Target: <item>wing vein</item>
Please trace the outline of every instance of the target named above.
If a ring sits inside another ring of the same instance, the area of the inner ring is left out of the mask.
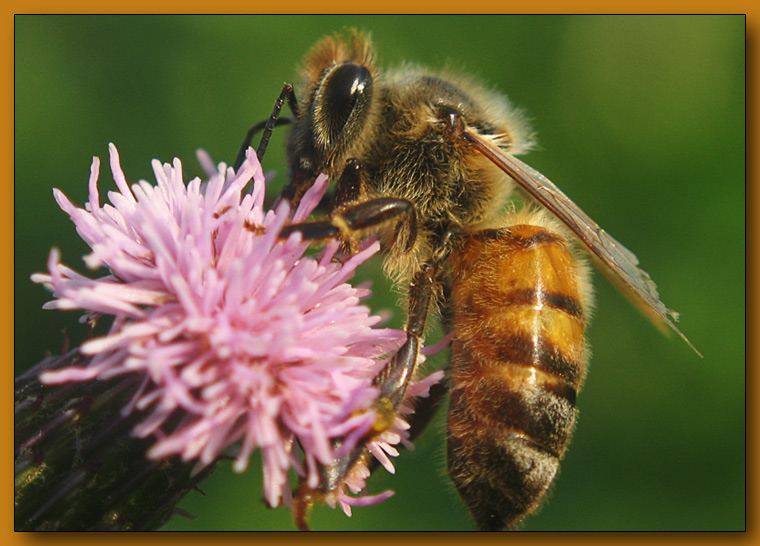
[[[623,286],[623,292],[628,296],[658,325],[664,324],[677,334],[700,356],[701,354],[673,322],[679,318],[676,312],[667,308],[661,300],[655,283],[647,273],[638,267],[639,261],[635,254],[611,236],[587,215],[549,179],[539,172],[491,142],[472,128],[465,128],[463,135],[475,148],[509,176],[528,194],[551,212],[572,231],[604,266],[602,270]]]

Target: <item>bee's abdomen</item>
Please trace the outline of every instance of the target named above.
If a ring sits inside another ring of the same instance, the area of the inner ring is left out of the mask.
[[[477,232],[453,257],[453,322],[451,399],[448,420],[448,465],[453,481],[482,530],[499,530],[512,526],[537,507],[554,478],[575,424],[575,397],[585,374],[584,308],[575,260],[562,237],[543,227],[523,225],[510,228]]]

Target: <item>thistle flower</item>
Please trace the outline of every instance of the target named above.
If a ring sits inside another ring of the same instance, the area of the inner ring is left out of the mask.
[[[376,418],[371,406],[378,394],[371,381],[406,337],[402,331],[376,327],[381,319],[359,303],[370,291],[347,283],[358,265],[378,251],[378,243],[366,244],[354,257],[339,257],[339,242],[330,241],[318,259],[304,254],[309,246],[296,231],[284,241],[277,237],[285,223],[302,221],[312,212],[326,190],[328,179],[320,176],[291,216],[287,202],[272,210],[264,211],[265,179],[252,149],[237,173],[221,164],[216,169],[205,154],[199,157],[210,178],[205,184],[196,178],[185,184],[179,159],[170,164],[153,163],[157,186],[142,181],[130,187],[121,168],[116,147],[110,145],[110,165],[118,191],[108,193],[110,204],[100,205],[98,190],[99,159],[93,158],[89,183],[89,199],[84,209],[76,207],[57,189],[53,194],[92,251],[84,260],[90,269],[107,268],[108,274],[92,280],[63,265],[55,248],[48,260],[49,274],[34,274],[32,279],[51,288],[55,298],[45,309],[84,309],[86,321],[102,315],[114,317],[108,334],[85,341],[79,351],[89,359],[86,367],[70,367],[43,373],[39,379],[48,384],[110,378],[124,374],[138,374],[142,385],[124,412],[139,411],[144,417],[133,431],[136,436],[156,438],[147,456],[156,459],[177,455],[203,469],[233,445],[239,445],[233,468],[243,472],[254,449],[262,451],[265,498],[271,507],[290,503],[290,469],[312,488],[319,484],[319,467],[327,465],[336,457],[333,441],[340,438],[344,451],[366,436]],[[350,506],[376,503],[391,493],[357,499],[369,471],[358,465],[343,487],[326,500],[332,505],[340,504],[350,516]],[[387,469],[394,470],[387,455],[396,456],[395,444],[406,441],[405,422],[399,417],[395,426],[371,442],[370,449]],[[409,389],[410,395],[422,395],[443,375],[437,372]]]

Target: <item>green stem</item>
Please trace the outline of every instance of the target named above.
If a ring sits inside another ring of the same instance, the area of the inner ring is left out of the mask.
[[[137,439],[130,433],[142,416],[135,411],[123,416],[122,411],[139,388],[140,378],[131,373],[108,381],[91,381],[50,386],[41,384],[37,378],[40,371],[73,365],[82,366],[89,360],[75,350],[63,356],[47,358],[15,381],[15,531],[50,530],[155,530],[164,525],[176,510],[175,505],[204,478],[212,472],[212,466],[192,477],[193,463],[184,463],[177,456],[156,462],[144,456],[154,439]]]

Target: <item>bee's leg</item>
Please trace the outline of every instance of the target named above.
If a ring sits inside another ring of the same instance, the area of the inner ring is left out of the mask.
[[[438,262],[426,263],[414,277],[409,290],[409,315],[406,327],[407,340],[373,381],[380,391],[375,407],[378,416],[373,429],[363,441],[342,457],[334,460],[329,466],[322,468],[322,476],[320,486],[320,493],[326,495],[340,488],[356,464],[362,460],[368,463],[367,443],[374,437],[392,426],[407,389],[416,371],[429,306],[432,300]],[[335,442],[335,448],[339,447],[340,442]]]
[[[414,413],[406,417],[406,420],[409,425],[408,434],[408,440],[413,443],[419,435],[425,430],[439,409],[443,400],[449,389],[448,381],[444,380],[437,383],[431,386],[427,396],[416,401],[414,407]],[[373,457],[368,457],[369,461],[365,461],[371,473],[380,465],[379,460]],[[449,376],[449,370],[444,368],[446,375]]]
[[[361,164],[357,159],[351,159],[347,161],[346,166],[337,182],[333,191],[328,191],[324,197],[313,211],[319,214],[328,215],[337,208],[354,202],[358,202],[361,196],[362,185]]]
[[[387,399],[395,411],[402,402],[410,381],[416,369],[416,365],[422,345],[426,321],[433,296],[433,290],[438,264],[436,260],[427,263],[415,274],[410,285],[408,296],[409,305],[407,323],[405,329],[407,333],[407,340],[404,344],[375,379],[373,383],[380,388],[380,399]]]
[[[358,463],[363,462],[371,467],[370,455],[367,449],[367,443],[392,426],[410,383],[416,372],[426,321],[435,292],[438,276],[439,265],[449,253],[448,241],[453,233],[450,229],[442,237],[442,250],[424,265],[414,276],[408,294],[409,308],[406,328],[407,340],[378,375],[373,382],[379,389],[380,393],[374,408],[378,416],[372,431],[348,453],[332,462],[329,466],[322,468],[319,492],[302,486],[295,495],[295,506],[296,520],[304,526],[307,514],[316,497],[328,495],[340,488]],[[445,392],[445,387],[441,386],[431,393],[438,403]],[[431,415],[423,416],[418,426],[429,419]],[[335,448],[339,447],[340,442],[335,442]]]
[[[273,123],[270,118],[260,122],[250,128],[245,139],[242,144],[233,166],[236,171],[239,169],[245,159],[245,154],[251,144],[251,142],[256,133],[267,127],[267,125],[271,125],[271,130],[275,127],[288,124],[292,122],[291,118],[284,118],[280,117]],[[261,160],[266,149],[266,144],[262,147],[263,141],[257,150],[257,157]],[[267,137],[267,145],[269,139]]]
[[[242,144],[233,167],[237,171],[245,159],[245,153],[250,146],[254,136],[259,130],[265,129],[256,152],[259,160],[262,159],[265,153],[274,128],[292,121],[290,118],[281,118],[280,115],[285,102],[287,100],[291,110],[296,117],[298,113],[298,106],[293,87],[291,83],[285,83],[279,96],[268,119],[256,124],[249,130],[245,139]]]
[[[436,287],[440,284],[439,273],[440,264],[447,258],[450,252],[450,240],[460,229],[452,224],[443,234],[437,242],[438,251],[427,261],[413,277],[408,292],[408,313],[406,326],[407,340],[372,382],[381,391],[375,405],[378,415],[378,420],[372,433],[350,453],[340,459],[335,460],[325,471],[322,485],[325,493],[338,488],[361,457],[366,457],[366,445],[374,435],[390,428],[394,421],[399,407],[403,401],[408,387],[416,372],[428,314],[436,292]],[[431,391],[431,403],[425,414],[412,421],[418,429],[424,428],[446,391],[445,386],[436,385]]]
[[[433,385],[430,389],[427,397],[421,398],[415,403],[414,413],[409,416],[407,420],[410,426],[409,431],[409,440],[414,441],[426,428],[440,407],[444,397],[448,391],[448,385],[446,379]],[[444,369],[447,377],[450,371]]]
[[[296,209],[303,195],[313,184],[316,178],[319,173],[314,173],[304,169],[296,168],[288,184],[284,186],[274,206],[275,207],[283,200],[291,203],[291,212]]]
[[[380,392],[374,408],[378,417],[371,431],[352,450],[321,469],[320,486],[315,490],[303,484],[294,495],[294,510],[299,527],[305,528],[309,510],[316,498],[324,497],[341,488],[359,462],[369,463],[368,443],[393,425],[410,383],[416,372],[427,318],[437,282],[439,265],[448,253],[450,239],[453,233],[452,229],[446,231],[439,242],[440,250],[413,276],[408,295],[407,340],[372,382]],[[356,241],[365,233],[377,230],[395,222],[394,238],[398,238],[403,229],[407,230],[406,248],[410,250],[416,238],[416,215],[412,205],[408,200],[392,198],[377,198],[362,202],[353,202],[360,194],[359,162],[350,161],[341,178],[335,196],[336,207],[329,220],[307,222],[285,226],[279,236],[284,239],[297,230],[307,240],[325,240],[338,236],[349,241]],[[332,447],[339,448],[342,440],[335,440]],[[440,400],[443,391],[436,396]]]
[[[405,199],[383,197],[337,207],[329,219],[304,222],[286,226],[279,232],[279,238],[286,238],[295,232],[300,232],[305,240],[318,241],[339,237],[350,243],[356,241],[363,235],[394,223],[394,244],[403,228],[409,230],[405,244],[407,250],[413,246],[417,232],[416,215],[413,205]],[[438,265],[445,256],[447,249],[425,263],[414,276],[410,285],[408,297],[409,306],[406,330],[409,338],[373,382],[380,388],[380,398],[388,399],[394,411],[403,398],[417,359],[436,280]],[[348,171],[353,174],[342,176],[339,184],[337,200],[344,202],[356,192],[358,183],[353,177],[358,172],[356,163],[350,161]],[[447,248],[451,234],[447,232],[442,241],[442,247]]]
[[[435,384],[430,388],[428,396],[417,400],[414,407],[414,413],[408,416],[407,420],[410,427],[408,431],[410,441],[414,441],[425,429],[435,415],[449,389],[448,379]],[[441,310],[443,330],[450,333],[445,337],[452,338],[451,325],[447,303],[451,297],[451,289],[450,282],[440,282],[440,291],[436,293],[437,300],[436,305]],[[442,368],[446,378],[450,377],[450,364]],[[448,244],[444,239],[443,245]],[[443,339],[440,343],[444,343]]]
[[[410,381],[414,375],[430,306],[436,296],[436,285],[440,285],[439,266],[450,254],[450,241],[459,228],[455,226],[449,226],[436,244],[437,251],[420,269],[413,277],[408,292],[408,312],[406,328],[407,340],[386,366],[375,379],[374,384],[380,386],[380,398],[388,399],[395,410],[402,402]]]
[[[283,228],[279,234],[279,238],[286,238],[295,231],[300,232],[304,239],[315,241],[338,237],[344,242],[344,246],[350,255],[357,251],[358,241],[364,235],[370,232],[381,230],[385,227],[395,223],[392,244],[397,243],[403,231],[405,235],[404,250],[410,250],[417,236],[417,222],[414,207],[408,200],[396,198],[376,198],[363,201],[359,201],[362,191],[361,163],[355,159],[349,159],[336,185],[335,193],[330,206],[330,218],[326,220],[309,221],[290,225]]]
[[[409,291],[409,316],[406,328],[408,339],[372,383],[378,387],[380,394],[375,405],[378,417],[373,428],[363,440],[348,453],[319,470],[321,474],[319,488],[313,489],[303,483],[294,494],[294,514],[297,525],[302,529],[308,529],[308,515],[315,500],[326,496],[340,488],[359,461],[369,462],[368,442],[375,436],[393,425],[398,407],[415,372],[429,307],[432,297],[438,260],[431,264],[427,264],[415,275]],[[342,236],[347,241],[356,241],[363,232],[375,230],[392,222],[398,223],[394,233],[397,237],[400,230],[399,223],[410,225],[411,241],[416,237],[416,215],[411,203],[403,199],[377,198],[368,201],[340,206],[328,220],[307,222],[289,225],[280,230],[279,238],[286,238],[294,232],[300,232],[305,240],[320,241]],[[343,175],[343,185],[339,184],[336,197],[338,203],[349,201],[358,193],[353,174]],[[336,449],[341,446],[342,440],[335,440],[332,447]],[[350,163],[350,173],[357,173],[356,164]]]
[[[362,187],[361,164],[357,159],[349,159],[336,185],[334,193],[331,200],[330,207],[331,211],[344,206],[350,203],[358,201],[361,195]]]
[[[429,390],[428,395],[415,401],[414,412],[406,417],[409,426],[408,433],[408,439],[413,442],[427,427],[439,409],[449,389],[448,379],[432,385]],[[434,290],[434,296],[437,301],[431,305],[445,307],[445,303],[450,297],[450,287],[439,279]],[[443,239],[439,240],[441,251],[437,259],[439,263],[448,255],[448,238],[456,231],[451,225]],[[368,465],[372,472],[379,462],[376,458],[371,458]],[[442,367],[446,377],[450,377],[450,366]],[[444,329],[450,331],[450,325],[444,317]]]
[[[288,225],[281,230],[279,238],[287,238],[292,232],[300,232],[305,240],[325,240],[335,237],[339,237],[348,244],[349,248],[353,249],[356,242],[364,234],[381,228],[392,223],[396,224],[395,232],[396,236],[402,229],[398,226],[408,225],[413,237],[416,232],[416,217],[412,204],[405,199],[391,198],[378,198],[351,205],[333,212],[331,218],[324,220],[312,221]]]
[[[406,227],[406,240],[404,244],[404,251],[410,250],[417,236],[417,223],[415,211],[409,202],[399,199],[388,200],[372,199],[361,202],[362,190],[362,164],[356,159],[349,159],[336,185],[331,198],[322,200],[315,210],[327,214],[333,219],[332,224],[338,226],[345,223],[344,228],[341,232],[350,253],[356,253],[356,239],[367,230],[378,229],[395,220],[396,225],[392,241],[392,245],[398,242],[402,232]],[[325,201],[329,201],[329,205],[325,206]]]

